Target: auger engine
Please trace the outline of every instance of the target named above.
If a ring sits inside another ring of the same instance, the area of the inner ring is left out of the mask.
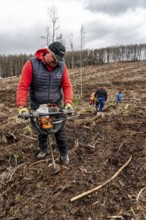
[[[38,118],[38,125],[44,129],[49,129],[53,127],[52,120],[54,116],[53,116],[49,115],[52,113],[52,115],[56,112],[56,113],[59,112],[59,108],[55,105],[51,105],[43,104],[44,105],[40,105],[38,109],[36,110],[36,114],[37,112],[39,116],[40,115]]]

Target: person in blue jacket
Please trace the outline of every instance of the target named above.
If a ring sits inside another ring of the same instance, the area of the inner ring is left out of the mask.
[[[116,104],[121,104],[122,102],[122,98],[123,98],[122,94],[122,90],[118,90],[120,91],[116,94]]]
[[[106,89],[102,86],[98,89],[97,90],[95,94],[95,105],[97,113],[99,109],[100,112],[103,110],[105,103],[107,99],[107,93]]]

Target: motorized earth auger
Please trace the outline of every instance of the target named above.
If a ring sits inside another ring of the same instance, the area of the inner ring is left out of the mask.
[[[56,133],[65,125],[66,121],[75,117],[77,116],[71,116],[74,114],[74,110],[67,110],[63,108],[60,108],[53,104],[42,104],[44,105],[40,105],[38,109],[34,110],[35,109],[30,109],[29,112],[24,114],[24,118],[26,119],[30,119],[31,125],[31,126],[37,135],[44,134],[49,135],[48,144],[51,151],[52,160],[52,164],[54,169],[53,173],[56,173],[60,171],[60,165],[55,162],[52,146],[52,142],[50,137],[51,135]]]

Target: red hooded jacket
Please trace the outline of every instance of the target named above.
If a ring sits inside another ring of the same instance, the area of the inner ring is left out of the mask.
[[[18,86],[16,96],[16,103],[18,107],[21,106],[26,106],[26,102],[28,94],[28,92],[32,79],[32,74],[33,74],[31,61],[29,59],[25,64],[22,70],[22,72]],[[68,103],[72,104],[73,95],[72,86],[70,82],[68,71],[66,66],[64,63],[64,71],[62,83],[62,87],[64,96],[64,102],[65,104]],[[36,55],[36,58],[44,61],[44,59],[43,54],[48,50],[45,48],[38,50],[35,55]],[[48,66],[47,66],[50,71],[52,70],[52,67]]]

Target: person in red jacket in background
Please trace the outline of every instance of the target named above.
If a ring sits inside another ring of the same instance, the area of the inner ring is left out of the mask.
[[[22,118],[28,111],[26,107],[27,96],[29,90],[30,98],[30,102],[31,108],[37,109],[41,104],[55,104],[60,107],[62,106],[62,99],[64,99],[65,108],[69,110],[73,110],[72,104],[73,94],[72,86],[70,81],[67,67],[66,67],[64,58],[66,50],[63,44],[59,42],[54,42],[47,47],[49,48],[44,48],[37,51],[34,58],[32,58],[26,62],[22,70],[22,72],[18,86],[16,96],[16,100],[18,108],[19,114]],[[60,159],[62,163],[67,164],[69,163],[68,148],[66,134],[64,126],[62,129],[58,131],[55,135],[58,148],[60,152]],[[47,145],[47,141],[48,135],[42,134],[38,135],[40,151],[36,158],[41,159],[44,159],[48,152]]]
[[[95,103],[95,92],[93,92],[90,97],[90,105],[94,105]]]

